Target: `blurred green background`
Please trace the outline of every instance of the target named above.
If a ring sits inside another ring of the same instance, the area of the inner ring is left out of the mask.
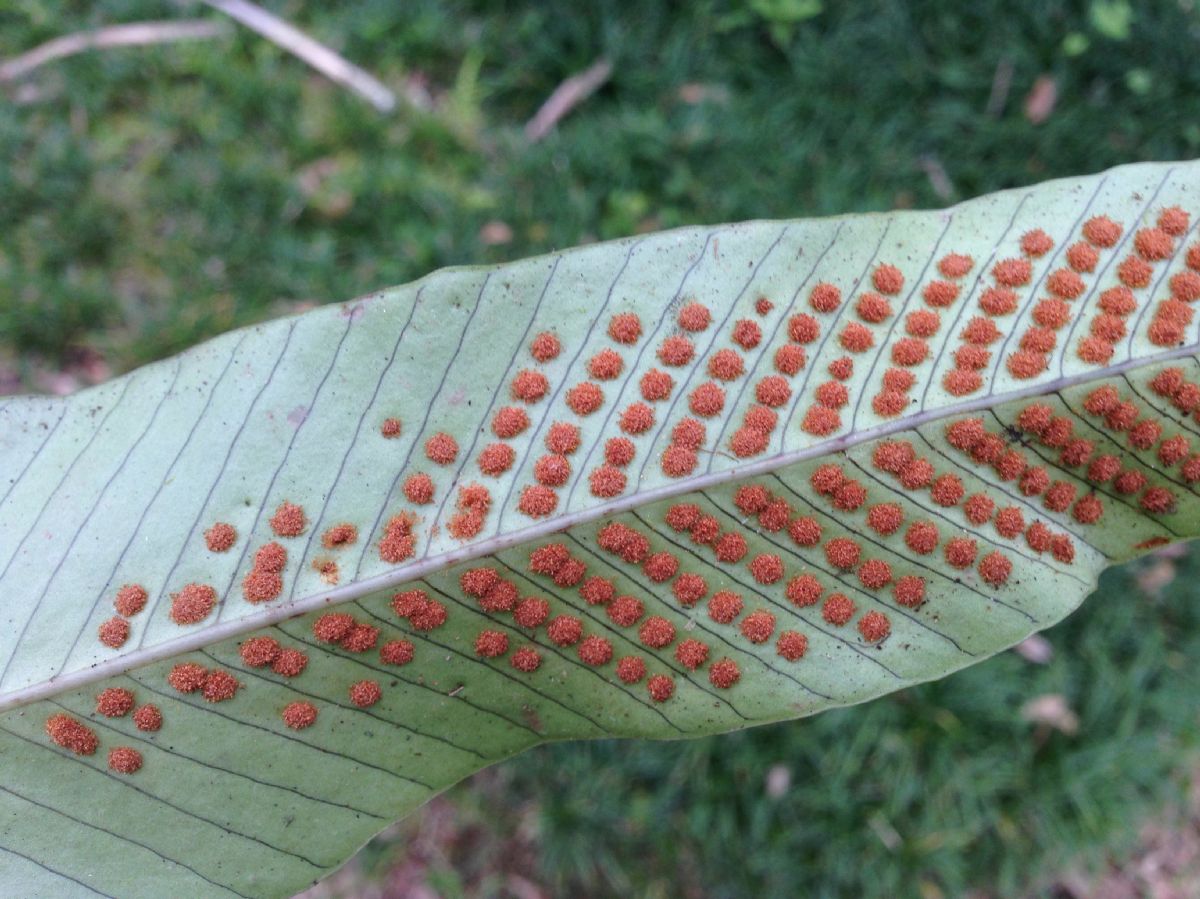
[[[691,223],[945,205],[980,193],[1134,161],[1200,156],[1200,13],[1195,0],[858,2],[770,0],[574,4],[365,0],[347,5],[292,1],[265,5],[384,80],[403,99],[387,116],[244,28],[200,42],[88,52],[0,83],[0,392],[73,390],[233,327],[416,278],[439,266],[500,261],[594,240]],[[1200,803],[1187,795],[1200,757],[1197,665],[1200,661],[1200,563],[1176,551],[1109,574],[1083,611],[1019,654],[1011,652],[939,683],[806,721],[688,743],[566,745],[544,748],[475,778],[383,835],[313,896],[658,896],[1051,897],[1200,896]],[[144,20],[222,17],[197,2],[7,0],[0,8],[0,61],[73,31]],[[561,81],[606,57],[612,77],[537,143],[523,127]]]

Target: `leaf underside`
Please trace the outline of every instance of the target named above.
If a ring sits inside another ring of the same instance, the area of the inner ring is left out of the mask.
[[[468,774],[543,741],[608,736],[676,738],[724,731],[858,702],[971,665],[1060,620],[1084,599],[1105,566],[1197,533],[1199,372],[1192,303],[1200,294],[1200,251],[1195,240],[1200,163],[1139,165],[980,198],[947,210],[681,229],[494,267],[440,271],[414,284],[236,332],[67,399],[19,397],[0,404],[0,880],[7,895],[284,896],[327,874],[377,831]]]

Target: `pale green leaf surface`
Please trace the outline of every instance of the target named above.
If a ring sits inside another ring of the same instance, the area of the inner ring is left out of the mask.
[[[1200,164],[1143,165],[981,198],[948,210],[677,230],[490,268],[440,271],[414,284],[227,335],[69,399],[10,398],[0,408],[0,881],[9,895],[286,896],[338,866],[371,835],[465,775],[544,740],[620,735],[669,738],[717,732],[862,701],[972,664],[1061,619],[1084,599],[1103,567],[1161,543],[1195,536],[1198,511],[1187,461],[1197,431],[1186,402],[1150,386],[1164,368],[1200,385],[1194,323],[1176,340],[1151,339],[1160,303],[1180,288],[1195,224],[1154,264],[1107,366],[1085,362],[1078,351],[1139,232],[1175,205],[1197,217]],[[1085,221],[1100,214],[1122,224],[1120,243],[1101,249],[1040,376],[1019,379],[1006,368]],[[1015,313],[998,316],[980,388],[956,397],[943,385],[999,260],[1022,258],[1021,236],[1040,227],[1054,243],[1033,265]],[[872,406],[907,322],[948,252],[974,259],[918,366],[903,414],[884,418]],[[582,623],[583,635],[609,640],[614,659],[596,666],[505,612],[487,612],[461,588],[460,574],[481,565]],[[761,450],[738,456],[735,439],[796,313],[813,314],[821,328]],[[647,568],[602,548],[601,531],[615,521],[635,530],[715,591],[736,591],[745,604],[734,622],[714,621],[704,600],[688,608]],[[967,518],[965,500],[944,504],[877,466],[876,448],[900,439],[972,494],[1019,510],[1023,527],[1011,536]],[[663,456],[715,351],[733,348],[747,371],[729,381],[690,475],[670,477]],[[670,372],[674,389],[652,405],[654,426],[636,435],[625,490],[596,497],[590,479],[650,367]],[[1073,494],[1063,509],[947,441],[947,425],[971,417]],[[577,588],[530,569],[530,550],[552,543],[646,607],[640,623],[624,627]],[[267,520],[283,500],[302,505],[309,520],[303,535],[279,540],[289,550],[281,597],[249,603],[240,588],[256,550],[273,537]],[[552,422],[577,424],[581,438],[552,515],[534,519],[518,508]],[[317,640],[312,624],[330,605],[415,646],[415,659],[403,667]],[[1097,455],[1115,455],[1127,477],[1100,483],[1016,421],[1032,401],[1048,404]],[[866,324],[875,348],[849,355],[838,339],[882,263],[898,267],[905,280],[885,321]],[[922,577],[926,601],[908,608],[824,551],[839,536],[856,541],[864,560],[886,561],[890,578]],[[667,524],[667,511],[686,502],[747,542],[745,556],[723,564],[710,546]],[[486,476],[477,465],[497,409],[510,404],[528,409],[530,427],[508,441],[516,461],[504,475]],[[760,484],[796,518],[812,517],[823,531],[813,548],[738,507],[738,490]],[[835,358],[854,358],[838,428],[819,438],[802,427]],[[181,660],[234,672],[242,689],[222,703],[175,691],[165,676]],[[97,692],[118,685],[162,709],[163,729],[152,734],[94,711]],[[599,350],[617,351],[623,362],[598,411],[579,416],[566,400]],[[107,649],[96,637],[124,583],[142,583],[151,597],[123,648]],[[263,633],[309,655],[303,674],[290,678],[245,664],[238,645]],[[690,365],[669,367],[655,356],[691,300],[711,310]],[[1083,405],[1104,384],[1160,429],[1144,446]],[[855,603],[845,625],[788,599],[785,584],[806,572]],[[483,483],[493,499],[479,535],[462,541],[451,533],[459,486]],[[444,626],[421,632],[390,608],[394,591],[420,588],[448,609]],[[192,581],[214,586],[221,601],[203,623],[182,627],[170,619],[171,595]],[[865,505],[843,510],[812,488],[812,472],[832,461],[867,491]],[[46,718],[63,711],[87,723],[100,739],[95,755],[76,755],[47,739]],[[662,702],[616,676],[616,660],[629,655],[674,681],[674,696]],[[381,560],[378,545],[388,519],[414,515],[415,556],[400,565]],[[546,375],[548,395],[527,405],[510,397],[512,378],[524,368]],[[938,528],[938,549],[924,556],[905,545],[906,527],[920,520]],[[675,638],[662,650],[645,646],[638,627],[651,615],[672,623]],[[239,539],[228,553],[208,552],[202,534],[217,520],[235,525]],[[451,465],[430,462],[423,445],[437,431],[453,435],[460,449]],[[885,535],[867,524],[868,508],[897,503],[906,526]],[[301,731],[284,726],[281,709],[299,699],[319,708],[317,723]],[[145,762],[132,776],[106,768],[108,749],[135,746]],[[409,503],[400,485],[416,471],[434,479],[432,504]],[[639,315],[640,339],[620,345],[607,332],[614,313]],[[1038,522],[1071,544],[1069,555],[1033,547],[1026,530]],[[757,609],[775,616],[771,639],[752,643],[739,626]],[[837,312],[813,312],[808,295],[820,281],[841,288]],[[486,628],[509,636],[502,658],[478,658],[474,640]],[[978,564],[993,552],[1013,563],[1004,585],[987,583]],[[689,637],[709,645],[706,662],[691,672],[674,652]],[[528,346],[544,330],[562,341],[558,358],[539,364]],[[974,540],[976,558],[954,568],[943,551],[954,536]],[[787,629],[806,635],[805,657],[786,661],[775,641]],[[779,558],[784,576],[763,584],[748,564],[760,554]],[[378,681],[383,698],[358,709],[347,691],[360,680]],[[330,550],[322,534],[342,521],[358,527],[357,542]],[[891,634],[873,642],[856,626],[871,611],[887,616]],[[709,680],[716,659],[736,661],[741,679],[729,688]],[[1093,492],[1104,509],[1099,523],[1080,524],[1076,503]],[[509,664],[517,647],[538,649],[542,667],[526,674]],[[730,338],[743,318],[762,328],[758,345],[738,347]],[[379,428],[392,415],[404,421],[400,437],[385,440]],[[1190,443],[1179,459],[1162,448],[1174,436]],[[336,587],[313,563],[337,562]],[[1161,509],[1146,497],[1156,488],[1171,498]]]

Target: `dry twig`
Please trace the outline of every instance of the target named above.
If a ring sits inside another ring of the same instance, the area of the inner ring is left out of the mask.
[[[1009,58],[1002,58],[998,63],[994,73],[989,98],[985,110],[985,114],[993,118],[997,118],[1002,114],[1007,101],[1015,69],[1014,63]]]
[[[210,39],[227,35],[232,31],[225,22],[196,20],[192,21],[169,21],[132,23],[107,27],[92,31],[79,32],[52,39],[27,52],[0,63],[0,82],[14,81],[29,74],[42,65],[90,50],[127,46],[138,46],[181,41]]]
[[[229,16],[300,59],[332,80],[354,91],[381,112],[390,112],[396,107],[396,95],[374,76],[350,62],[290,24],[247,0],[203,0],[207,5]]]
[[[612,63],[605,59],[601,59],[586,70],[565,80],[552,93],[525,127],[525,133],[530,142],[537,142],[552,130],[559,120],[569,113],[572,109],[596,91],[608,80],[612,73]]]

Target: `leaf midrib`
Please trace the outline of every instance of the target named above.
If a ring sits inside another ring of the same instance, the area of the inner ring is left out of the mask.
[[[771,472],[810,459],[839,452],[869,441],[912,430],[936,421],[1026,398],[1041,396],[1152,365],[1196,355],[1200,348],[1200,341],[1090,371],[1041,382],[1002,394],[986,395],[921,412],[795,450],[640,491],[503,534],[451,551],[420,559],[387,572],[293,600],[232,620],[205,627],[195,632],[60,675],[0,695],[0,712],[72,690],[158,662],[334,605],[347,602],[412,581],[455,564],[486,556],[575,526],[672,497]]]

